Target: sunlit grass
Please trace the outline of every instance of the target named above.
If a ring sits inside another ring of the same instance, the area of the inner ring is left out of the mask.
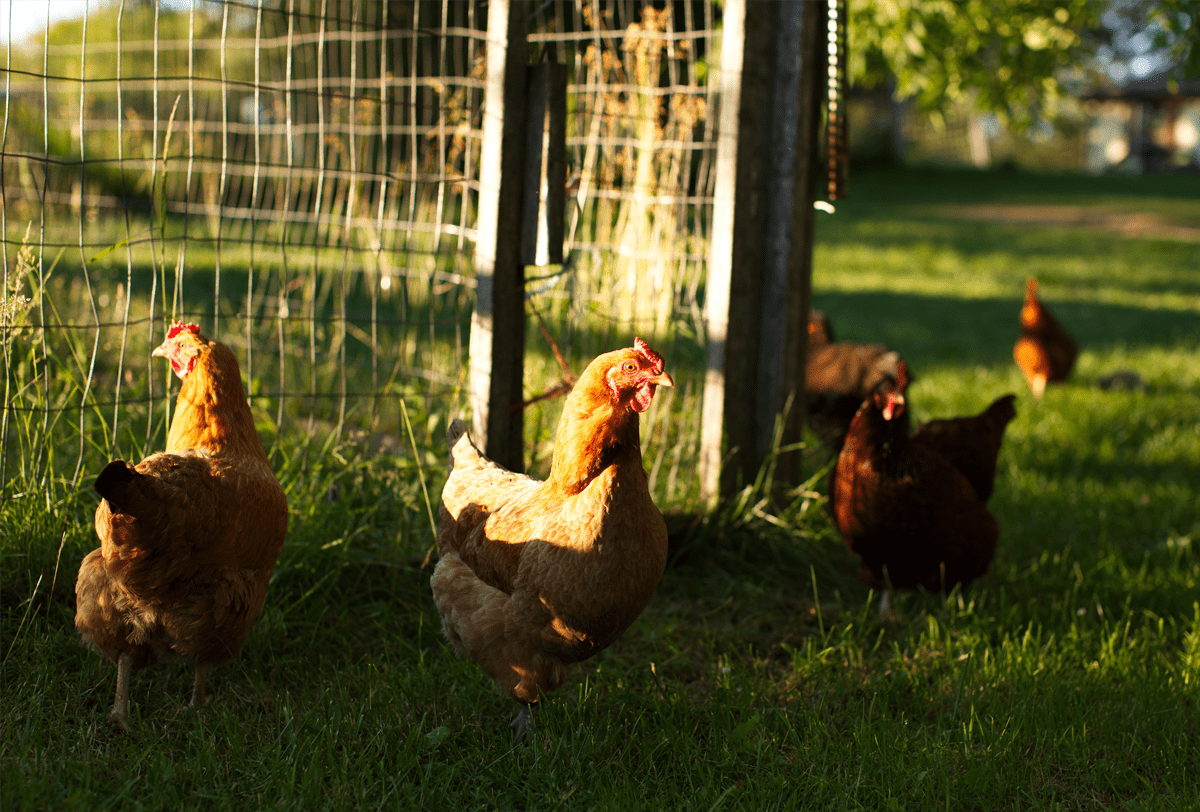
[[[382,454],[371,437],[272,430],[275,410],[261,407],[258,421],[292,508],[289,535],[264,610],[239,659],[213,673],[215,703],[199,712],[186,710],[190,673],[178,662],[134,674],[130,737],[106,727],[115,669],[78,645],[72,626],[71,590],[79,560],[94,545],[91,449],[78,489],[69,488],[80,444],[71,417],[57,418],[39,469],[12,459],[0,514],[3,709],[0,713],[0,806],[6,809],[75,808],[784,809],[1196,809],[1200,795],[1200,427],[1200,288],[1197,244],[953,219],[930,208],[950,202],[1122,202],[1177,217],[1182,193],[1173,184],[962,173],[901,173],[855,179],[852,198],[819,225],[814,302],[830,314],[840,338],[886,343],[905,353],[917,375],[910,392],[917,420],[977,412],[1005,391],[1018,394],[990,505],[1002,529],[995,566],[966,593],[899,595],[894,620],[884,624],[826,516],[821,453],[810,455],[810,481],[793,502],[767,500],[770,482],[703,521],[675,514],[691,508],[695,474],[680,448],[691,441],[704,359],[691,335],[670,334],[657,343],[678,383],[642,424],[646,462],[674,529],[671,564],[650,606],[620,642],[588,662],[546,703],[526,744],[513,749],[507,722],[516,709],[472,663],[454,659],[442,637],[422,564],[433,540],[420,477],[435,499],[445,475],[445,408],[420,397],[406,399],[419,449],[397,431]],[[1034,402],[1010,356],[1025,279],[1043,273],[1046,300],[1081,343],[1073,377]],[[530,381],[553,383],[558,366],[531,324]],[[1122,368],[1138,373],[1145,390],[1102,391],[1098,380]],[[148,450],[144,422],[119,435],[120,452],[132,457]],[[553,430],[557,400],[526,424],[531,437]],[[31,419],[14,427],[27,454],[43,423]],[[585,361],[581,339],[565,348],[577,374]],[[534,468],[544,467],[553,448],[539,438]]]

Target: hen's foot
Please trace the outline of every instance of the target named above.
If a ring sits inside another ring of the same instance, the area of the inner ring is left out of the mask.
[[[127,654],[120,654],[117,663],[118,670],[116,691],[114,705],[109,714],[109,723],[127,733],[130,729],[128,721],[130,676],[132,669],[132,657]]]
[[[115,707],[110,711],[109,718],[110,725],[124,733],[130,732],[130,727],[128,721],[127,714],[122,713]]]
[[[892,590],[886,587],[882,594],[878,610],[878,621],[882,623],[893,619],[892,606]]]
[[[202,707],[208,704],[212,700],[206,695],[205,688],[205,678],[213,666],[208,665],[202,666],[197,664],[192,696],[188,707],[195,708]]]
[[[533,726],[533,715],[532,706],[528,705],[523,705],[520,711],[512,721],[509,726],[514,729],[515,733],[514,738],[514,745],[520,743],[526,734]]]

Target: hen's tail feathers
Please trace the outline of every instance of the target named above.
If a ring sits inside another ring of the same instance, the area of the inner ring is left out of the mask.
[[[460,419],[455,418],[451,423],[447,432],[447,443],[451,454],[452,468],[463,467],[477,463],[482,459],[482,454],[472,441],[465,423]]]
[[[985,412],[993,423],[1000,427],[1001,431],[1009,422],[1015,418],[1016,412],[1014,404],[1015,400],[1015,395],[1010,393],[999,398],[991,404]]]
[[[105,499],[113,512],[132,517],[141,522],[149,522],[152,526],[162,518],[165,503],[171,498],[157,477],[140,473],[132,464],[122,460],[115,460],[106,466],[97,478],[94,486],[97,493]]]
[[[131,502],[136,501],[138,488],[133,484],[143,477],[131,464],[123,460],[114,460],[108,464],[98,476],[95,482],[94,487],[97,493],[117,509],[124,510],[129,507]]]

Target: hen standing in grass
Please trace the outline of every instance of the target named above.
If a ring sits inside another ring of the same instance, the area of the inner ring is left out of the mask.
[[[808,350],[805,378],[806,414],[813,431],[835,450],[840,449],[850,423],[862,402],[886,381],[894,381],[901,358],[899,354],[883,345],[835,341],[830,320],[822,311],[816,310],[810,312],[808,324]]]
[[[860,576],[873,587],[947,589],[960,582],[964,586],[987,571],[995,551],[1000,528],[965,475],[929,445],[909,436],[905,397],[908,381],[904,362],[900,363],[896,382],[887,382],[865,401],[853,419],[835,468],[832,499],[835,522],[849,550],[861,560]]]
[[[430,582],[444,632],[460,656],[471,657],[524,707],[512,723],[519,741],[532,722],[528,708],[566,679],[569,664],[585,660],[610,645],[640,614],[653,593],[664,570],[667,550],[667,527],[649,492],[640,449],[639,415],[650,407],[657,385],[673,386],[661,357],[639,338],[633,347],[602,354],[588,366],[565,401],[548,479],[543,482],[510,472],[483,457],[457,419],[447,432],[453,466],[439,505],[439,561]]]
[[[137,465],[115,459],[96,477],[95,488],[102,498],[95,514],[95,527],[102,546],[83,559],[76,582],[76,628],[87,643],[118,666],[116,697],[110,719],[127,730],[130,672],[173,656],[194,662],[195,676],[191,705],[204,705],[206,673],[237,655],[264,602],[270,574],[282,548],[287,526],[287,502],[257,435],[234,354],[227,347],[200,334],[196,325],[176,323],[153,355],[166,357],[182,382],[165,452],[151,455]]]
[[[1048,382],[1060,382],[1067,379],[1077,355],[1077,347],[1075,341],[1037,297],[1037,280],[1031,277],[1027,282],[1026,297],[1020,313],[1021,335],[1014,347],[1014,359],[1024,375],[1036,400],[1041,398]]]

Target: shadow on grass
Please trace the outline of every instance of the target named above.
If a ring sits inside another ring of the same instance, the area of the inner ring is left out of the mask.
[[[919,372],[923,365],[960,364],[967,363],[994,365],[1012,363],[1012,347],[1019,335],[1018,317],[1023,294],[1015,293],[1012,299],[988,298],[965,298],[885,292],[815,292],[813,306],[825,311],[834,323],[837,339],[884,343],[905,355]],[[1131,349],[1179,345],[1200,350],[1200,314],[1133,306],[1082,302],[1047,302],[1055,314],[1076,339],[1082,352],[1104,353],[1118,348]]]

